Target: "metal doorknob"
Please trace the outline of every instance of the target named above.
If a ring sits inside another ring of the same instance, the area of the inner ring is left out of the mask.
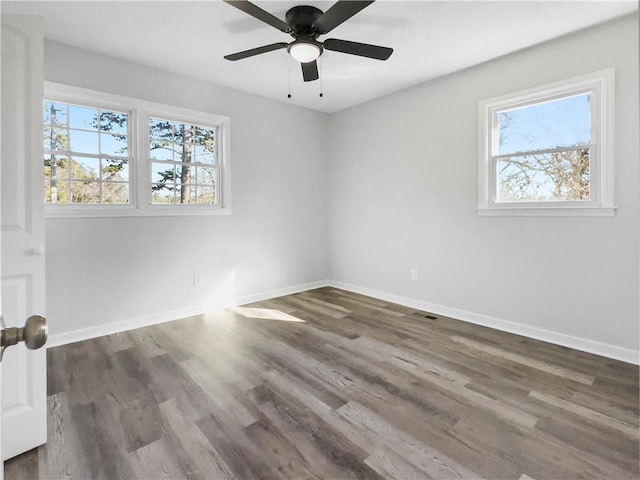
[[[41,315],[32,315],[27,320],[23,328],[14,327],[8,328],[4,328],[4,322],[2,322],[2,329],[0,332],[0,362],[5,349],[20,342],[24,341],[26,348],[33,350],[41,348],[46,343],[48,332],[47,319]]]

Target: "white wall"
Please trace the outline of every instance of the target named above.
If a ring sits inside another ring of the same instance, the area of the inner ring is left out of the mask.
[[[342,285],[425,306],[472,321],[479,321],[584,348],[629,358],[638,350],[640,170],[638,136],[638,27],[635,15],[578,33],[329,116],[50,42],[46,44],[45,79],[230,116],[232,120],[233,215],[227,217],[47,219],[48,313],[54,335],[140,317],[185,313],[222,293],[243,297],[330,278]],[[616,67],[616,216],[603,218],[567,217],[557,218],[477,217],[477,107],[481,99],[609,67]],[[204,271],[205,287],[193,288],[194,271]],[[409,268],[420,268],[420,281],[410,281]]]
[[[47,307],[52,336],[144,317],[163,315],[167,312],[187,313],[221,295],[241,297],[294,286],[327,278],[325,183],[326,161],[321,140],[327,135],[327,116],[226,88],[192,80],[48,41],[45,46],[45,79],[92,89],[219,114],[231,117],[232,187],[233,214],[229,216],[46,219]],[[197,288],[193,286],[193,272],[204,272],[204,285]]]
[[[638,351],[639,223],[638,18],[634,15],[581,32],[334,114],[330,117],[331,163],[329,182],[330,199],[330,278],[350,285],[430,304],[444,312],[454,311],[472,320],[479,318],[498,325],[504,320],[522,325],[521,331],[547,330],[558,333],[558,337],[597,347],[598,343]],[[479,217],[476,213],[478,145],[477,122],[478,100],[609,67],[616,67],[616,203],[619,209],[614,217],[584,218]],[[409,272],[412,267],[420,269],[420,281],[411,282]]]

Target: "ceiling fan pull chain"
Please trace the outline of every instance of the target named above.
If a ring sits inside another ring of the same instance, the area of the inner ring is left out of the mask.
[[[288,72],[288,94],[287,96],[289,99],[292,98],[291,91],[291,70],[289,67]]]
[[[319,97],[322,98],[323,96],[323,61],[322,57],[319,58],[320,70],[319,74],[320,84],[320,92]]]

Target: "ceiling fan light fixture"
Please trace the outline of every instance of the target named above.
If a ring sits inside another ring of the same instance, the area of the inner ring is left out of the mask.
[[[307,63],[312,62],[320,56],[322,52],[322,48],[320,44],[311,40],[303,39],[298,39],[291,43],[288,48],[289,54],[297,61],[301,63]]]

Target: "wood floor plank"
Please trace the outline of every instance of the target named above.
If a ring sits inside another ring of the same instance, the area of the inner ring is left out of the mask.
[[[210,415],[196,422],[198,427],[213,446],[226,464],[234,473],[236,477],[245,479],[264,478],[280,479],[284,478],[278,471],[276,466],[266,463],[257,448],[242,431]]]
[[[535,429],[527,433],[504,426],[493,417],[478,415],[473,415],[462,420],[451,430],[452,434],[473,447],[500,454],[507,462],[528,472],[536,472],[535,477],[550,478],[625,478],[624,471],[611,462],[602,462],[598,459],[581,451],[571,445],[552,441],[547,437],[537,434]]]
[[[243,427],[250,425],[257,420],[244,406],[239,403],[229,391],[225,385],[217,382],[211,378],[206,364],[198,359],[194,358],[181,363],[187,373],[211,398],[214,403],[220,408],[226,411],[228,415],[233,417]]]
[[[163,435],[162,426],[160,422],[160,412],[157,404],[153,398],[146,398],[132,401],[120,406],[120,411],[119,422],[123,430],[128,452],[132,452],[161,439]]]
[[[310,412],[321,420],[331,429],[349,439],[349,441],[360,449],[363,457],[371,450],[374,446],[369,439],[363,436],[339,415],[335,414],[335,409],[323,402],[309,391],[308,385],[276,372],[268,372],[265,376],[266,383],[272,391],[278,393],[281,399],[292,399],[297,402]]]
[[[36,448],[24,453],[17,458],[10,459],[4,463],[4,480],[25,480],[38,478],[39,473],[38,458],[38,449]]]
[[[102,338],[103,342],[108,345],[111,351],[116,352],[124,350],[135,347],[135,344],[130,335],[129,332],[121,332],[109,335]]]
[[[286,424],[302,433],[322,459],[322,463],[330,465],[328,472],[335,471],[340,474],[332,474],[331,478],[343,478],[381,480],[380,476],[364,462],[372,446],[368,439],[358,434],[353,435],[350,426],[342,419],[332,415],[326,416],[322,411],[319,416],[307,409],[305,405],[288,395],[267,388],[260,407],[264,412],[275,424],[280,423]]]
[[[68,391],[71,381],[72,371],[68,368],[67,349],[59,348],[56,355],[56,349],[47,349],[47,395],[51,396]]]
[[[83,450],[78,436],[75,432],[75,428],[71,421],[71,414],[69,410],[67,393],[59,393],[48,397],[48,444],[46,449],[42,449],[45,453],[45,462],[49,475],[53,478],[66,478],[70,479],[87,478],[89,474],[82,454]]]
[[[516,363],[529,366],[539,370],[579,382],[591,386],[595,380],[595,377],[577,372],[561,367],[537,360],[518,354],[477,342],[466,339],[462,337],[454,336],[450,338],[455,342],[463,344],[495,356],[501,357]]]
[[[477,478],[478,474],[471,471],[462,465],[433,448],[421,442],[404,432],[399,430],[387,422],[374,412],[356,402],[351,402],[337,410],[339,414],[373,437],[376,443],[383,442],[389,445],[391,449],[415,466],[431,478],[463,478],[470,479]]]
[[[568,401],[537,391],[531,391],[530,397],[583,417],[587,420],[604,425],[617,430],[627,436],[632,440],[637,441],[640,435],[637,425],[631,425],[601,413]]]
[[[401,480],[426,478],[426,473],[389,448],[383,445],[374,451],[364,462],[378,473],[387,479]]]
[[[418,356],[400,348],[366,337],[361,337],[356,339],[351,343],[354,345],[361,345],[364,353],[370,352],[380,356],[382,359],[410,372],[415,375],[425,379],[438,378],[464,386],[470,381],[469,377],[460,374],[452,370],[439,366],[423,357]]]
[[[316,474],[324,478],[357,478],[357,475],[352,475],[350,470],[344,470],[334,459],[336,452],[327,450],[321,437],[314,429],[308,430],[305,423],[297,420],[293,413],[286,412],[277,402],[273,403],[273,392],[268,390],[258,393],[263,388],[257,388],[250,394],[255,394],[259,408],[265,417],[289,439],[295,444],[298,451],[306,460]]]
[[[226,310],[48,349],[48,443],[24,459],[18,458],[7,465],[8,479],[30,474],[42,478],[98,479],[139,478],[407,479],[429,478],[570,479],[579,478],[636,479],[640,476],[639,399],[639,368],[635,366],[333,288],[322,288]]]
[[[179,460],[184,470],[191,473],[190,478],[206,478],[225,479],[229,480],[235,478],[231,470],[225,463],[213,446],[203,434],[194,421],[190,421],[190,414],[184,410],[184,404],[174,398],[159,405],[159,409],[163,419],[163,424],[166,425],[168,444],[172,451],[181,450],[184,458]],[[190,468],[185,468],[189,463],[194,465]]]
[[[315,474],[309,463],[296,446],[276,427],[265,417],[264,417],[245,428],[244,431],[247,436],[255,445],[270,464],[274,465],[275,469],[287,478],[303,478],[307,479],[316,478],[322,478]]]
[[[77,443],[78,447],[77,451],[72,453],[84,459],[85,475],[78,478],[107,479],[120,478],[133,476],[127,461],[127,451],[123,433],[117,415],[109,405],[109,397],[103,397],[95,400],[88,404],[74,404],[70,401],[69,408],[70,414],[69,425],[73,427],[74,434],[78,436]]]
[[[459,382],[451,381],[436,374],[432,374],[427,368],[421,371],[429,373],[426,375],[420,375],[420,377],[439,389],[448,393],[454,396],[456,401],[468,404],[476,408],[480,408],[490,412],[497,417],[509,422],[513,422],[523,428],[532,428],[538,420],[535,416],[531,415],[520,409],[511,407],[500,401],[484,395],[473,390],[468,389]],[[371,354],[379,355],[377,350],[370,350]],[[402,367],[406,367],[406,363],[401,363]]]
[[[181,478],[186,478],[185,472],[180,466],[164,438],[161,438],[154,442],[146,445],[130,453],[127,458],[132,468],[132,478],[145,479],[162,479],[171,480]]]
[[[602,430],[593,428],[581,419],[552,417],[554,418],[543,418],[536,426],[536,431],[548,438],[551,443],[573,446],[599,462],[606,464],[612,463],[631,475],[640,478],[640,449],[638,444],[621,440],[619,436],[612,432],[603,432]]]
[[[166,353],[156,338],[157,333],[152,329],[145,328],[141,329],[133,330],[127,333],[131,339],[134,346],[138,346],[146,357],[149,358]]]

